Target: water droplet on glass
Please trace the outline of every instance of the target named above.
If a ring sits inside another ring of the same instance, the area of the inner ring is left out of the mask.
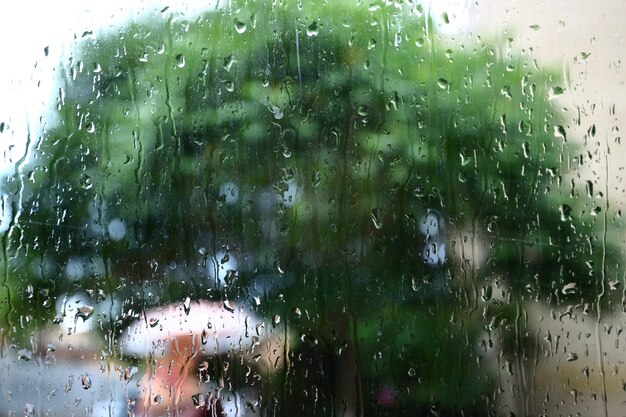
[[[183,305],[184,311],[186,315],[190,315],[189,314],[191,307],[191,301],[190,297],[187,297],[184,301]]]
[[[32,299],[34,296],[34,288],[32,284],[28,284],[26,288],[26,296],[28,299]]]
[[[568,352],[567,357],[567,361],[571,362],[572,361],[576,361],[578,359],[578,355],[576,353],[572,352]]]
[[[195,408],[198,409],[205,406],[205,398],[203,394],[200,393],[192,395],[192,401]]]
[[[228,311],[232,313],[235,309],[234,306],[231,305],[230,301],[227,300],[223,302],[223,307]]]
[[[159,321],[159,319],[155,318],[150,318],[148,322],[150,327],[154,328],[155,327],[158,325]]]
[[[83,175],[80,180],[80,184],[83,189],[87,190],[91,189],[93,185],[91,179],[88,175]]]
[[[561,95],[564,93],[564,89],[561,87],[558,86],[550,88],[548,95],[548,99],[551,100],[552,100]]]
[[[572,220],[570,216],[572,211],[572,207],[567,204],[562,204],[559,209],[561,220],[561,221],[565,221]]]
[[[179,68],[183,68],[185,65],[185,58],[184,54],[179,54],[175,56],[176,66]]]
[[[87,375],[81,375],[81,382],[83,389],[87,390],[91,388],[92,384],[91,378]]]
[[[439,78],[437,81],[437,84],[439,88],[443,90],[447,90],[450,88],[450,84],[447,80],[443,78]]]
[[[554,126],[554,128],[553,133],[555,137],[562,138],[563,140],[567,140],[566,132],[564,127],[560,125],[556,125],[558,126]]]
[[[573,282],[565,285],[562,289],[562,293],[566,295],[571,294],[575,294],[577,291],[577,284]]]
[[[270,108],[270,109],[274,115],[274,117],[278,120],[282,119],[283,117],[283,113],[281,109],[279,107],[272,105]]]
[[[313,21],[307,28],[307,34],[309,37],[313,37],[318,35],[318,28],[317,21]]]
[[[29,361],[33,359],[33,352],[29,350],[25,349],[21,349],[17,351],[18,357],[19,360]]]
[[[243,22],[237,19],[235,19],[234,21],[235,31],[236,29],[237,33],[242,34],[245,32],[246,32],[247,27],[245,22]]]
[[[372,209],[371,214],[372,221],[376,229],[380,230],[383,226],[382,212],[379,208],[376,208]]]
[[[134,366],[129,366],[131,367],[125,368],[124,373],[124,379],[127,383],[132,380],[133,376],[138,373],[138,368]]]
[[[88,306],[83,306],[79,307],[75,316],[75,320],[78,320],[78,318],[82,318],[83,322],[90,318],[94,312],[94,308],[91,306],[86,305]]]
[[[234,64],[238,62],[236,56],[233,54],[230,55],[224,58],[224,62],[223,67],[227,72],[229,72]]]

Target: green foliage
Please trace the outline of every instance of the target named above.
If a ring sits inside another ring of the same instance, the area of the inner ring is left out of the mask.
[[[319,341],[316,348],[338,361],[337,345],[351,351],[371,393],[386,382],[405,388],[402,400],[409,411],[440,400],[450,410],[481,410],[480,395],[489,390],[489,378],[472,382],[483,370],[472,361],[478,331],[490,321],[474,313],[483,301],[506,323],[507,311],[490,298],[492,282],[506,285],[515,299],[527,296],[554,302],[567,282],[577,283],[576,299],[593,299],[601,255],[585,237],[599,233],[594,222],[562,215],[562,169],[577,151],[565,137],[563,123],[548,99],[550,88],[561,88],[559,78],[512,54],[508,45],[477,42],[461,45],[441,40],[427,20],[399,6],[292,5],[280,3],[273,6],[257,5],[207,13],[192,19],[176,15],[139,23],[85,42],[67,64],[58,122],[37,145],[28,178],[22,178],[24,199],[20,220],[6,240],[16,282],[35,286],[35,299],[15,301],[11,320],[31,312],[41,324],[51,319],[53,304],[44,300],[81,289],[115,297],[127,309],[180,300],[190,294],[198,298],[244,298],[262,291],[260,310],[269,317],[278,313],[297,333]],[[440,211],[447,224],[445,265],[431,265],[421,255],[429,240],[419,229],[428,210]],[[77,257],[86,269],[79,279],[69,279],[63,265]],[[227,257],[238,259],[237,271],[226,275],[225,284],[216,278]],[[125,224],[126,234],[119,240],[109,226],[117,218]],[[462,253],[468,234],[483,257]],[[363,407],[376,411],[375,399]]]

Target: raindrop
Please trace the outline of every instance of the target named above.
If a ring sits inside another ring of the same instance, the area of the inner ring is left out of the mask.
[[[555,125],[554,128],[553,132],[554,136],[558,138],[562,138],[563,140],[567,140],[566,132],[564,127],[560,125]]]
[[[224,62],[223,67],[227,72],[229,72],[234,64],[238,62],[236,56],[233,54],[230,55],[224,58]]]
[[[505,86],[501,88],[500,93],[508,99],[511,100],[512,98],[512,96],[510,86]]]
[[[134,366],[129,366],[131,367],[125,368],[124,373],[124,379],[126,383],[130,382],[135,374],[137,374],[138,370],[138,368]]]
[[[552,100],[561,95],[564,93],[564,89],[561,87],[555,86],[557,87],[554,87],[550,88],[548,95],[548,99],[551,100]]]
[[[560,208],[559,208],[561,219],[561,221],[565,221],[572,220],[570,216],[572,211],[572,207],[567,204],[562,204]]]
[[[246,32],[247,27],[245,22],[243,22],[237,19],[235,19],[234,21],[235,31],[236,29],[237,33],[242,34],[245,32]]]
[[[91,179],[88,175],[83,175],[80,180],[80,184],[83,189],[87,190],[91,189],[93,185]]]
[[[33,359],[33,352],[29,350],[25,349],[20,349],[17,354],[18,354],[18,359],[20,360],[29,361]]]
[[[183,68],[185,65],[185,58],[184,54],[179,54],[175,56],[176,66],[179,68]]]
[[[26,288],[26,296],[28,299],[32,299],[34,296],[34,289],[32,284],[28,284]]]
[[[159,319],[157,318],[150,318],[148,323],[151,328],[153,328],[157,326],[159,322]]]
[[[190,315],[189,314],[191,307],[191,301],[190,297],[187,297],[184,302],[183,305],[184,311],[186,315]]]
[[[192,395],[192,401],[195,408],[198,409],[205,406],[205,398],[203,394],[200,393]]]
[[[575,361],[578,359],[578,355],[577,354],[573,352],[569,352],[567,355],[567,360],[568,362]]]
[[[282,175],[282,178],[283,182],[287,183],[287,184],[292,182],[293,181],[295,177],[295,173],[293,169],[291,168],[283,168],[281,171]]]
[[[79,307],[75,316],[75,321],[79,320],[77,319],[79,318],[83,318],[83,322],[89,319],[92,315],[95,309],[91,306],[85,305],[87,306],[83,306]]]
[[[307,30],[307,34],[309,37],[313,37],[318,35],[319,32],[318,31],[317,21],[313,21],[308,27]]]
[[[280,324],[281,319],[280,315],[274,315],[272,318],[272,323],[274,327],[275,327]]]
[[[234,313],[235,308],[231,305],[230,301],[227,300],[223,302],[223,307],[228,311],[232,313],[233,311]]]
[[[271,108],[270,109],[274,115],[274,117],[278,120],[282,119],[283,117],[283,113],[281,109],[278,107],[273,105],[269,107]]]
[[[379,208],[376,208],[372,209],[371,214],[372,221],[376,229],[380,230],[383,226],[382,216],[382,212]]]
[[[443,90],[447,90],[450,88],[450,84],[449,81],[443,78],[439,78],[437,81],[437,84],[439,88]]]
[[[87,390],[91,388],[92,384],[91,378],[87,375],[81,375],[81,382],[83,389]]]
[[[562,289],[562,293],[566,295],[571,294],[575,294],[577,291],[577,284],[573,282],[565,285]]]

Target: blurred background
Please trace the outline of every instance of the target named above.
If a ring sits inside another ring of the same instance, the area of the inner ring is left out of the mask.
[[[17,415],[342,415],[620,415],[626,397],[623,361],[624,268],[622,111],[624,107],[623,32],[624,7],[621,2],[533,1],[432,1],[295,3],[284,2],[70,2],[45,5],[23,2],[11,5],[1,32],[0,49],[8,59],[1,76],[0,133],[2,152],[2,269],[0,311],[2,412]]]

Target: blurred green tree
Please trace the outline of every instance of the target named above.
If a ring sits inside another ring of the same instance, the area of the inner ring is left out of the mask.
[[[595,303],[601,262],[614,254],[586,202],[567,195],[562,186],[580,149],[567,136],[567,125],[550,100],[563,91],[560,77],[513,53],[508,42],[493,45],[480,41],[465,45],[441,39],[420,7],[391,2],[362,5],[273,3],[218,9],[193,18],[169,12],[84,41],[62,67],[65,72],[57,106],[59,119],[32,148],[33,155],[19,175],[5,183],[17,215],[3,241],[5,270],[3,328],[9,329],[28,315],[33,321],[26,328],[46,325],[54,315],[54,299],[64,293],[87,291],[97,303],[108,298],[110,320],[102,319],[102,330],[113,339],[127,320],[144,308],[190,297],[248,301],[275,322],[279,319],[300,336],[282,381],[268,385],[268,398],[278,398],[280,413],[304,412],[312,415],[338,413],[344,401],[357,412],[400,415],[436,411],[446,415],[481,414],[491,409],[492,369],[481,369],[476,343],[481,332],[510,331],[517,303],[526,298],[554,304],[563,299]],[[17,341],[18,335],[4,330],[4,338]]]

